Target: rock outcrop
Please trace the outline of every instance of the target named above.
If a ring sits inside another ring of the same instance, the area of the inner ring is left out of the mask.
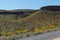
[[[41,10],[45,10],[56,11],[60,11],[60,6],[45,6],[41,8]]]

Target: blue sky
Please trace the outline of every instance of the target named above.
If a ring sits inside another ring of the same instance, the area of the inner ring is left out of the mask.
[[[0,9],[10,10],[17,9],[38,9],[42,7],[42,6],[51,5],[60,5],[60,0],[0,0]]]

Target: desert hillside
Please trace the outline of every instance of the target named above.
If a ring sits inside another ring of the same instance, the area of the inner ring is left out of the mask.
[[[1,14],[0,21],[0,36],[11,36],[13,33],[15,35],[20,34],[21,35],[23,33],[28,33],[30,36],[29,32],[33,33],[31,34],[36,33],[44,33],[46,31],[47,33],[47,31],[60,29],[60,11],[56,11],[48,10],[36,10],[30,15],[29,13],[29,16],[23,18],[15,19],[15,18],[19,16],[17,15],[18,16],[13,16],[18,13],[15,13],[11,15],[10,14],[12,13],[8,14],[2,14],[1,12],[0,16]],[[19,13],[19,15],[20,15],[20,14]],[[3,16],[2,17],[2,15],[3,15]]]
[[[6,31],[10,31],[13,30],[11,31],[18,29],[16,30],[26,29],[24,28],[29,29],[30,29],[30,30],[35,27],[41,28],[42,27],[49,27],[54,26],[59,27],[60,19],[60,12],[56,11],[52,12],[54,11],[49,11],[42,10],[38,11],[27,17],[22,19],[16,20],[18,21],[12,20],[13,21],[9,20],[0,21],[0,26],[1,26],[0,30],[4,31],[2,30]]]
[[[32,14],[32,15],[22,19],[18,20],[19,23],[20,21],[21,26],[24,27],[28,28],[35,27],[39,27],[46,26],[44,27],[48,26],[53,25],[57,27],[58,27],[60,22],[59,23],[60,17],[60,12],[58,11],[51,11],[41,10],[39,11],[38,11]],[[22,26],[22,24],[23,24],[23,25]]]

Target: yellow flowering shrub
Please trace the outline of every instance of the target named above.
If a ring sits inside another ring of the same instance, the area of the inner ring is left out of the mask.
[[[50,26],[45,26],[41,28],[45,30],[48,29],[53,29],[57,27],[54,25],[48,25]]]
[[[48,29],[48,26],[46,26],[44,27],[40,28],[43,30]]]
[[[33,31],[36,32],[41,32],[44,31],[38,28],[34,28]]]
[[[54,25],[50,25],[49,28],[56,28],[56,26]]]
[[[28,29],[23,29],[25,30],[16,30],[14,33],[20,34],[18,33],[24,33],[28,32]]]
[[[8,32],[4,35],[7,36],[11,36],[12,34],[12,32]]]
[[[24,33],[28,32],[28,29],[25,29],[21,31]]]
[[[23,31],[19,30],[16,30],[15,33],[21,33]]]

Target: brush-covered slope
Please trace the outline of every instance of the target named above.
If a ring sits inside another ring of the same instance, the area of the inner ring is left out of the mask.
[[[35,10],[29,9],[18,9],[14,10],[0,10],[0,20],[16,20],[26,17],[30,15],[34,12],[35,12]]]
[[[7,31],[10,32],[8,31],[21,30],[26,29],[31,30],[36,27],[39,28],[43,27],[47,27],[48,28],[53,27],[51,29],[54,27],[59,27],[60,25],[60,12],[58,11],[53,11],[55,12],[51,11],[39,10],[41,11],[38,11],[31,15],[25,18],[21,19],[20,19],[16,21],[12,20],[14,21],[6,20],[8,21],[4,20],[6,21],[0,21],[0,29],[1,33],[3,31]],[[42,29],[43,29],[44,28],[42,28]]]
[[[54,26],[59,27],[60,21],[60,12],[58,11],[51,11],[41,10],[36,12],[30,16],[25,18],[18,21],[20,25],[21,28],[30,28],[28,29],[35,27],[41,27],[45,26],[43,27],[50,26]]]

